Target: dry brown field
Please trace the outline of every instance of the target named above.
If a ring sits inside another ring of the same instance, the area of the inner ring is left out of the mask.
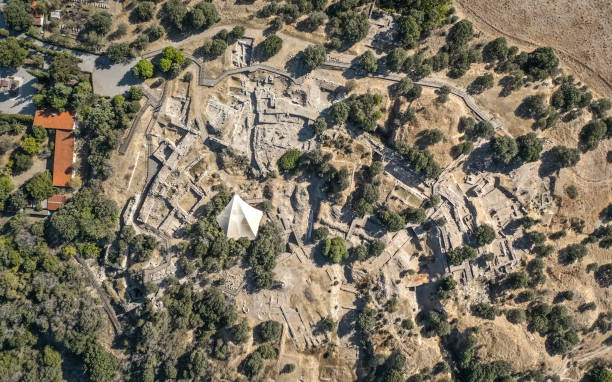
[[[612,67],[609,62],[612,55],[612,2],[604,0],[583,0],[579,1],[561,0],[520,1],[512,0],[489,1],[485,0],[456,0],[454,4],[460,14],[475,23],[477,29],[489,34],[506,36],[510,42],[525,48],[532,49],[537,46],[551,46],[557,51],[565,67],[603,96],[612,97]]]

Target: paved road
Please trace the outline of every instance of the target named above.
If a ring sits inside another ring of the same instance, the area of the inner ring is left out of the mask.
[[[18,71],[3,69],[5,68],[0,69],[0,77],[5,77],[11,75],[17,76],[22,78],[24,82],[19,91],[19,95],[15,96],[8,94],[0,94],[0,112],[11,114],[26,114],[33,115],[36,109],[35,105],[32,102],[32,97],[37,93],[37,89],[33,87],[37,83],[37,79],[31,75],[22,67],[17,70]]]
[[[142,82],[133,75],[131,70],[134,65],[138,62],[139,58],[134,59],[126,63],[112,64],[106,56],[102,56],[97,59],[95,66],[92,71],[92,79],[94,92],[99,95],[111,97],[118,94],[122,94],[128,91],[131,86]]]

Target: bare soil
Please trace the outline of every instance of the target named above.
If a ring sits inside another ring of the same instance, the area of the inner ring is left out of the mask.
[[[612,3],[604,0],[586,0],[577,2],[568,0],[526,1],[518,1],[504,0],[497,2],[482,0],[458,0],[454,2],[459,14],[474,22],[477,29],[495,37],[503,34],[512,43],[529,50],[539,46],[551,46],[557,51],[564,65],[591,87],[604,96],[612,96],[612,69],[609,60],[612,55],[612,19],[608,16],[612,15]]]

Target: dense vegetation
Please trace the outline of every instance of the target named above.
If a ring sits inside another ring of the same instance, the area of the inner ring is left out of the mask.
[[[1,294],[4,320],[2,334],[0,377],[7,380],[25,378],[29,380],[60,381],[63,375],[62,363],[76,356],[84,366],[84,370],[92,381],[99,382],[110,381],[117,375],[119,364],[115,357],[99,345],[98,332],[104,323],[103,314],[88,291],[91,281],[84,277],[73,256],[85,256],[92,251],[83,249],[90,246],[99,248],[112,236],[117,220],[117,206],[92,189],[82,189],[62,210],[46,221],[30,222],[25,215],[17,214],[4,226],[0,238],[0,252],[4,260],[0,265],[0,279],[3,286]]]

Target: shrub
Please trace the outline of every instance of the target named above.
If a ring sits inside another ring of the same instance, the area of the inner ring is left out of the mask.
[[[165,30],[163,26],[161,25],[152,25],[147,31],[148,36],[150,41],[154,41],[159,39],[160,38],[165,34]]]
[[[475,316],[489,320],[494,320],[496,316],[499,312],[495,307],[489,304],[485,303],[479,303],[477,304],[472,306],[472,312]]]
[[[325,240],[328,236],[329,234],[329,230],[328,228],[323,226],[324,227],[318,227],[318,228],[314,230],[313,235],[314,239],[317,241]]]
[[[420,146],[424,147],[433,145],[442,141],[444,137],[444,135],[441,130],[436,128],[432,129],[427,129],[422,132],[419,137],[417,143]]]
[[[612,263],[602,265],[595,271],[594,276],[600,287],[606,288],[612,285]]]
[[[520,309],[510,309],[505,312],[506,318],[508,321],[514,324],[518,324],[526,321],[526,313],[524,310]]]

